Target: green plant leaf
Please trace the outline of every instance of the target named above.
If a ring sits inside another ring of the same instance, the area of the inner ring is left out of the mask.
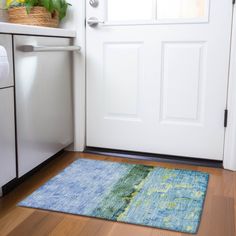
[[[72,4],[69,4],[65,1],[67,0],[52,0],[53,4],[53,5],[55,9],[58,13],[59,15],[59,19],[62,20],[66,15],[68,7],[68,6]]]
[[[39,3],[39,1],[37,0],[26,0],[24,5],[25,5],[27,13],[28,14],[29,14],[32,8],[33,7],[38,5]]]
[[[51,13],[55,11],[55,9],[54,9],[52,0],[40,0],[40,5],[44,7],[50,12],[51,12]]]
[[[26,0],[25,5],[27,13],[28,14],[29,14],[33,6],[31,1],[30,0]]]

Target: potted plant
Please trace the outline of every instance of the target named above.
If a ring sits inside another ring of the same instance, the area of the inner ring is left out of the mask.
[[[66,0],[7,0],[8,18],[10,23],[14,23],[32,25],[51,27],[58,27],[59,21],[63,19],[66,15],[69,4]]]

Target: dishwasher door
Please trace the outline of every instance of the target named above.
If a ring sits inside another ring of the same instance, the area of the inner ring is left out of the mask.
[[[15,141],[15,135],[14,100],[14,91],[13,87],[10,88],[0,89],[0,145],[0,188],[16,177],[16,162]],[[0,190],[0,194],[1,196],[1,192]]]
[[[14,36],[15,70],[16,102],[17,136],[18,158],[18,176],[20,177],[28,172],[55,154],[69,145],[73,142],[73,129],[72,106],[72,56],[71,52],[61,51],[23,52],[21,48],[26,45],[53,47],[65,47],[71,45],[71,40],[67,38],[44,37],[26,36]]]

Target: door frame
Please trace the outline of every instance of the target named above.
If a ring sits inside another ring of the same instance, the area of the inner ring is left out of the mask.
[[[84,23],[84,19],[86,19],[86,0],[81,0],[79,6],[82,14],[79,15],[77,21],[78,23],[76,28],[78,37],[75,40],[75,42],[81,42],[81,38],[82,39],[83,54],[79,56],[75,54],[74,61],[74,86],[74,107],[74,118],[75,132],[74,136],[75,138],[73,151],[84,151],[86,144],[86,103],[86,75],[85,71],[86,67],[86,63],[84,63],[86,55],[86,28]],[[228,85],[227,106],[228,111],[229,109],[228,118],[228,125],[226,129],[225,136],[224,148],[223,167],[229,170],[236,171],[236,93],[233,91],[236,91],[236,19],[235,12],[236,6],[233,5],[232,33],[231,36],[231,47],[229,69]],[[77,67],[78,63],[82,64],[80,68],[83,67],[83,69],[78,71]],[[81,63],[81,59],[84,62]]]
[[[227,104],[228,114],[228,124],[226,129],[225,138],[224,149],[223,166],[224,168],[229,170],[236,171],[236,92],[235,94],[236,88],[236,17],[235,12],[236,6],[234,3],[233,8],[232,30],[231,37],[231,47],[230,60],[229,69],[228,90]]]

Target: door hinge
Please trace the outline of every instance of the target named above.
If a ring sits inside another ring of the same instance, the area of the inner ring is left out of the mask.
[[[228,111],[229,110],[225,109],[224,114],[224,126],[226,129],[228,122]]]

